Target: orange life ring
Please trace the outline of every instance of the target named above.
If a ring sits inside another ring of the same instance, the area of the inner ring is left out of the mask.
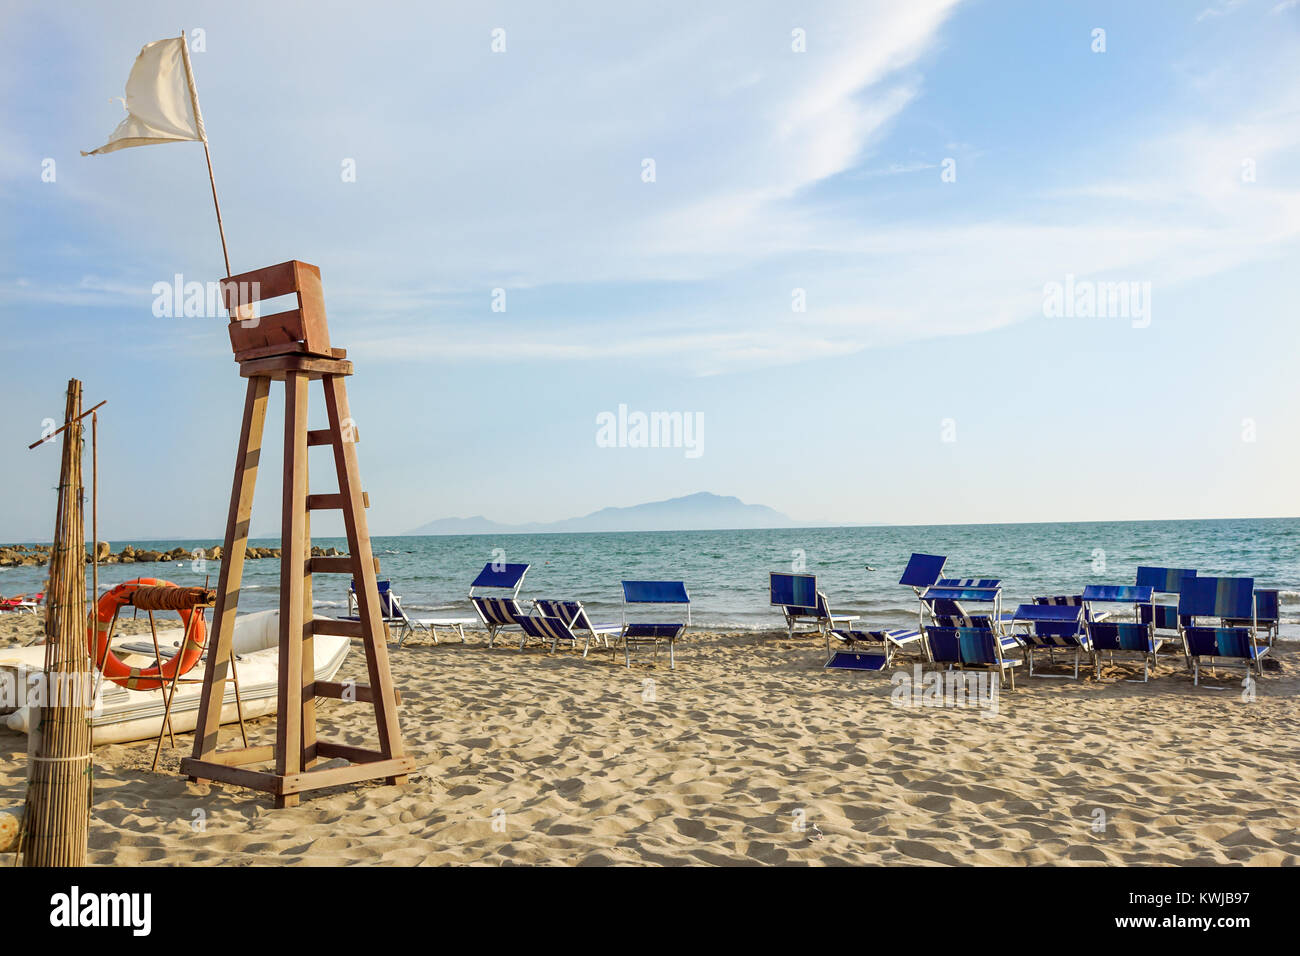
[[[180,652],[160,667],[156,664],[148,668],[129,668],[113,652],[108,643],[110,625],[118,610],[129,603],[136,588],[143,586],[177,586],[171,582],[148,578],[140,578],[117,585],[98,600],[95,625],[88,630],[88,646],[94,664],[102,669],[103,676],[121,686],[131,690],[158,690],[177,676],[177,667],[181,676],[186,673],[200,660],[206,639],[206,626],[202,614],[190,625],[195,609],[186,607],[178,611],[189,634]]]

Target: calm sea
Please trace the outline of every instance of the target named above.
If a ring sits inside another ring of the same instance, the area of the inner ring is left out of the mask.
[[[384,572],[410,612],[473,615],[466,597],[469,583],[485,563],[497,559],[531,565],[520,596],[579,598],[601,619],[617,620],[622,579],[683,579],[690,591],[693,622],[711,628],[754,629],[778,627],[781,614],[768,606],[768,571],[800,570],[815,573],[834,610],[861,614],[866,625],[894,626],[915,621],[916,603],[910,590],[897,583],[911,551],[947,554],[947,575],[1002,578],[1004,609],[1037,595],[1076,593],[1087,583],[1133,583],[1138,564],[1196,568],[1201,574],[1250,575],[1262,586],[1282,589],[1283,634],[1300,639],[1300,519],[1228,520],[872,527],[672,532],[374,537],[373,545]],[[180,584],[217,583],[216,561],[197,571],[188,563],[101,566],[101,589],[137,576],[152,576]],[[276,606],[279,561],[264,559],[246,562],[240,607],[249,611]],[[314,599],[323,614],[345,605],[347,582],[342,576],[318,575]],[[0,595],[39,589],[44,569],[0,569]],[[212,547],[218,540],[132,542],[137,548]],[[318,538],[314,544],[346,548],[342,538]],[[279,539],[257,539],[252,545],[276,548]]]

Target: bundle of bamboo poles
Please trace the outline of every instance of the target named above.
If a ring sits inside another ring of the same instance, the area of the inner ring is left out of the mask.
[[[68,384],[56,521],[50,560],[45,627],[46,643],[46,699],[29,739],[29,774],[25,815],[19,850],[24,866],[81,866],[86,864],[91,792],[91,726],[87,688],[92,686],[84,640],[86,621],[85,547],[82,466],[81,382],[73,378]]]

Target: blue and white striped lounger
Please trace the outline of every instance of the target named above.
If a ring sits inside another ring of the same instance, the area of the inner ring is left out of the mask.
[[[587,633],[582,657],[586,657],[593,641],[602,641],[607,648],[610,636],[618,636],[621,632],[621,625],[616,623],[593,623],[581,602],[550,599],[536,599],[533,604],[540,614],[561,619],[576,639],[577,632],[582,631]]]
[[[519,620],[528,613],[520,607],[517,596],[523,580],[530,566],[526,564],[513,564],[488,562],[470,586],[469,597],[489,634],[489,648],[493,644],[498,633],[505,629],[519,627]],[[493,596],[477,595],[475,589],[489,589],[497,593]],[[509,592],[507,597],[501,592]]]
[[[893,665],[895,656],[900,653],[923,654],[922,634],[919,630],[903,628],[878,630],[833,629],[828,632],[827,644],[828,658],[825,667],[832,669],[843,669],[881,671]],[[833,653],[830,649],[830,638],[837,640],[844,648]]]
[[[1018,636],[1026,650],[1029,676],[1054,677],[1079,679],[1079,662],[1082,654],[1090,650],[1084,619],[1084,608],[1082,604],[1033,604],[1021,604],[1013,614],[1012,625],[1026,625],[1028,630]],[[1074,653],[1073,674],[1034,674],[1034,654],[1035,650],[1047,650],[1053,662],[1057,650]]]

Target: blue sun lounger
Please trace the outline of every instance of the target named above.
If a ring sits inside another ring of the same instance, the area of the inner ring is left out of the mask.
[[[555,640],[571,640],[576,648],[577,632],[585,632],[586,636],[583,653],[585,659],[593,641],[602,641],[607,648],[610,636],[618,636],[621,632],[621,625],[613,623],[594,624],[581,602],[550,599],[535,599],[534,604],[535,611],[543,617],[559,619],[567,631],[567,636],[560,636]]]
[[[626,665],[630,668],[630,651],[633,646],[653,645],[655,659],[661,642],[667,643],[670,655],[670,668],[675,669],[675,644],[690,624],[690,599],[683,581],[623,581],[623,619],[621,633]],[[663,618],[662,608],[685,607],[685,621],[627,621],[630,606],[634,613],[652,611]]]
[[[922,634],[919,630],[903,628],[877,630],[833,629],[827,632],[827,650],[828,658],[824,668],[839,669],[881,671],[893,666],[896,656],[901,653],[923,654]],[[843,649],[831,652],[832,637],[842,645]]]
[[[781,609],[786,621],[788,637],[793,637],[796,627],[802,625],[809,626],[819,634],[823,634],[838,625],[850,624],[858,619],[856,615],[832,615],[826,595],[818,589],[815,574],[770,572],[769,580],[770,604]]]
[[[1157,634],[1153,615],[1141,613],[1152,607],[1153,591],[1152,586],[1103,585],[1087,585],[1082,596],[1088,611],[1085,621],[1092,650],[1095,678],[1100,679],[1102,654],[1107,654],[1113,663],[1115,654],[1137,654],[1143,661],[1143,683],[1147,682],[1156,664],[1157,654],[1165,639]],[[1093,608],[1093,603],[1112,604],[1133,604],[1135,620],[1131,622],[1102,620]]]
[[[1026,630],[1018,636],[1026,652],[1029,676],[1079,679],[1079,658],[1090,651],[1085,619],[1085,607],[1080,603],[1039,603],[1021,604],[1013,614],[1011,620],[1013,626],[1026,626]],[[1036,650],[1048,650],[1050,660],[1054,663],[1056,651],[1074,652],[1073,674],[1034,674],[1034,654]]]
[[[1001,584],[999,579],[966,579],[940,578],[936,584],[923,589],[917,589],[920,608],[918,614],[919,630],[926,633],[930,627],[989,629],[996,634],[1004,651],[1017,653],[1021,646],[1020,641],[1009,630],[1004,630],[1003,625],[1009,624],[1012,614],[1001,612]],[[992,605],[991,614],[971,614],[962,603],[988,603]]]
[[[1247,577],[1199,577],[1184,579],[1178,605],[1178,614],[1191,622],[1183,626],[1183,639],[1188,660],[1194,676],[1194,684],[1199,685],[1199,670],[1203,659],[1208,660],[1212,670],[1219,665],[1244,666],[1262,676],[1262,659],[1269,650],[1267,643],[1262,647],[1258,644],[1254,579]],[[1218,618],[1218,625],[1199,625],[1198,619]],[[1225,625],[1230,620],[1250,620],[1250,624],[1242,626]]]
[[[1135,585],[1151,587],[1153,595],[1173,595],[1176,602],[1184,580],[1198,576],[1196,569],[1138,566]],[[1164,642],[1181,647],[1183,643],[1181,637],[1182,628],[1187,622],[1180,619],[1176,604],[1157,603],[1153,598],[1153,603],[1139,608],[1139,624],[1152,623],[1157,634],[1163,631]]]
[[[474,580],[469,591],[469,598],[489,634],[489,648],[493,644],[499,632],[505,629],[520,627],[520,619],[528,615],[520,606],[517,595],[530,565],[488,562]],[[474,593],[478,588],[497,592],[496,596],[487,596]],[[510,592],[507,597],[500,592]]]
[[[1223,620],[1224,626],[1245,626],[1253,624],[1257,632],[1266,633],[1269,647],[1273,646],[1274,640],[1278,637],[1280,622],[1279,604],[1280,592],[1275,589],[1257,589],[1255,591],[1256,616],[1254,620],[1247,618],[1228,618]]]
[[[927,657],[931,662],[952,668],[988,670],[1010,678],[1010,688],[1014,689],[1014,669],[1024,663],[1021,659],[1007,656],[999,635],[991,627],[952,627],[931,625],[924,628]]]

